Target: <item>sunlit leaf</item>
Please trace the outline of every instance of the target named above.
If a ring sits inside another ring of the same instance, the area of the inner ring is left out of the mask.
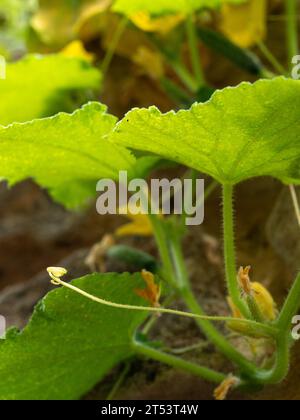
[[[300,183],[300,122],[299,118],[300,100],[300,82],[281,77],[271,80],[261,80],[253,84],[243,83],[235,88],[227,88],[221,91],[217,91],[207,103],[194,105],[190,110],[163,114],[155,107],[148,109],[133,109],[116,127],[112,139],[115,143],[135,149],[154,153],[167,159],[175,161],[210,175],[221,183],[233,184],[258,176],[271,176],[286,182]]]
[[[48,189],[55,199],[68,207],[77,207],[96,195],[96,185],[99,179],[103,178],[118,179],[120,170],[131,170],[137,160],[125,149],[109,143],[106,138],[113,128],[118,119],[106,113],[106,107],[98,103],[91,103],[70,115],[62,113],[53,117],[34,121],[24,124],[13,124],[6,128],[0,126],[0,177],[8,180],[11,185],[28,178],[33,178],[42,186]]]
[[[0,373],[1,377],[0,390],[0,400],[70,400],[79,398],[91,389],[119,362],[133,355],[132,340],[135,330],[144,319],[147,314],[142,312],[111,308],[91,301],[84,297],[68,289],[62,288],[50,293],[39,303],[29,324],[22,333],[8,334],[8,338],[0,343]],[[97,274],[84,277],[71,283],[91,294],[114,302],[135,305],[145,305],[145,301],[136,295],[134,289],[143,287],[144,282],[139,274],[134,275],[124,274],[109,274],[103,275]]]
[[[147,12],[153,15],[160,15],[168,13],[187,13],[204,8],[216,8],[220,6],[225,3],[239,4],[245,0],[175,0],[177,1],[171,0],[129,0],[116,0],[113,6],[113,10],[127,15],[131,17],[134,13],[141,12]]]
[[[6,80],[0,80],[0,124],[5,125],[15,122],[23,122],[31,120],[35,118],[48,117],[59,111],[73,111],[77,104],[70,102],[70,92],[77,92],[79,93],[88,89],[99,89],[101,77],[99,71],[83,60],[66,57],[60,54],[55,55],[41,56],[31,55],[17,62],[7,64]],[[83,96],[81,101],[85,102],[87,97]]]

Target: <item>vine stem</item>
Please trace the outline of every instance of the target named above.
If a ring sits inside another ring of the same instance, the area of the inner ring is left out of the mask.
[[[256,366],[235,349],[211,323],[209,319],[199,317],[196,321],[201,329],[209,340],[229,359],[234,363],[236,363],[244,372],[254,373],[256,370]],[[179,241],[173,240],[172,243],[172,252],[177,274],[181,279],[180,283],[183,287],[181,288],[180,293],[188,308],[193,312],[200,313],[203,317],[204,311],[191,289],[189,280],[185,265],[181,247]],[[277,332],[272,326],[261,324],[251,320],[251,324],[255,322],[256,327],[262,325],[264,330],[266,326],[272,337],[276,336]],[[233,321],[237,321],[235,317]]]
[[[291,332],[292,319],[298,312],[300,305],[300,273],[296,279],[285,302],[278,319],[274,325],[278,329],[277,340],[276,338],[277,350],[276,361],[273,368],[268,371],[259,370],[253,378],[256,381],[263,384],[276,384],[284,380],[287,375],[289,369],[290,363]]]
[[[121,387],[127,376],[130,370],[131,365],[129,361],[125,364],[125,366],[121,372],[116,382],[106,398],[107,401],[109,401],[113,400],[116,394]]]
[[[233,200],[233,185],[223,185],[223,210],[224,244],[224,255],[226,276],[226,280],[229,294],[233,302],[246,319],[251,319],[251,314],[246,304],[241,297],[241,291],[238,283],[235,256],[234,233],[234,223]]]
[[[101,68],[103,75],[105,76],[109,68],[117,48],[121,38],[127,26],[128,22],[129,21],[127,16],[124,16],[121,20],[115,32],[112,40],[110,44],[109,45],[107,52],[102,63]]]
[[[282,331],[290,330],[293,318],[297,313],[299,309],[300,305],[300,273],[296,279],[292,287],[283,307],[277,322],[277,327]]]
[[[198,87],[198,89],[205,85],[205,80],[200,57],[198,46],[198,42],[196,29],[194,19],[194,14],[189,14],[186,20],[186,27],[187,35],[189,46],[194,74]]]
[[[90,300],[100,304],[118,309],[131,310],[150,312],[154,313],[163,314],[168,314],[180,316],[189,318],[207,320],[218,322],[231,322],[236,321],[236,318],[229,317],[209,316],[202,315],[181,311],[169,309],[161,307],[150,307],[133,305],[121,304],[113,302],[94,296],[75,286],[62,280],[61,279],[50,274],[52,281],[53,285],[60,285],[65,287],[81,295]],[[248,326],[262,328],[266,333],[273,334],[274,332],[273,328],[269,326],[252,321],[248,320],[238,320]]]
[[[258,48],[259,48],[262,53],[270,63],[277,72],[281,75],[286,75],[287,71],[286,70],[277,59],[269,49],[263,41],[257,43]]]
[[[297,11],[297,0],[285,0],[286,18],[287,16],[286,25],[287,43],[289,63],[291,68],[293,67],[292,58],[297,55],[299,50],[298,39],[298,34]]]
[[[199,314],[202,316],[204,312],[194,295],[190,287],[190,284],[185,264],[180,242],[173,236],[168,238],[171,242],[171,246],[174,249],[169,250],[168,241],[166,237],[166,234],[162,225],[163,221],[159,219],[156,215],[152,215],[151,220],[156,222],[153,225],[154,234],[159,248],[160,248],[159,244],[164,243],[168,251],[161,253],[162,262],[164,266],[171,267],[172,271],[167,274],[169,278],[175,276],[177,280],[176,288],[190,310]],[[208,320],[198,319],[197,322],[200,328],[211,342],[230,360],[238,366],[242,370],[250,374],[255,374],[257,368],[254,364],[237,351]],[[181,289],[177,286],[181,283]],[[174,261],[171,260],[171,253]],[[161,229],[157,229],[159,225]],[[173,262],[175,267],[173,268]]]
[[[294,185],[289,185],[290,192],[294,208],[296,217],[299,225],[300,227],[300,208],[298,199],[296,190]]]
[[[186,361],[185,360],[170,354],[162,352],[158,350],[139,342],[136,339],[133,344],[133,348],[136,353],[142,355],[146,357],[185,371],[198,376],[209,381],[213,382],[218,384],[222,382],[226,379],[226,375],[217,372],[211,369]]]
[[[149,38],[153,44],[163,56],[165,63],[169,65],[181,81],[190,92],[196,93],[198,89],[198,85],[196,80],[194,76],[193,76],[182,62],[180,57],[176,57],[165,48],[153,37],[149,37]]]

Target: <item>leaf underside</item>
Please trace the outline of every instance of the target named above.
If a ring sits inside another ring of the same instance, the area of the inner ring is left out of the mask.
[[[251,178],[261,176],[272,176],[284,182],[300,183],[300,81],[280,77],[272,80],[261,80],[253,84],[243,83],[234,88],[227,88],[214,94],[210,101],[204,104],[195,104],[190,110],[162,114],[155,106],[148,109],[134,109],[117,125],[111,139],[116,144],[142,151],[150,152],[167,159],[175,161],[209,175],[221,183],[233,185]]]
[[[49,293],[37,306],[30,322],[22,333],[9,332],[6,340],[0,341],[0,374],[1,378],[0,387],[0,400],[68,400],[77,399],[86,393],[98,382],[118,363],[132,355],[131,343],[134,332],[148,314],[142,312],[110,308],[94,302],[66,288],[60,288]],[[144,282],[139,274],[134,275],[124,274],[95,274],[76,280],[73,284],[89,293],[115,302],[136,305],[142,305],[146,302],[136,295],[134,289],[144,287]]]
[[[73,104],[70,92],[75,92],[79,93],[88,89],[99,89],[101,77],[99,71],[94,68],[88,63],[80,59],[65,57],[59,54],[46,56],[30,55],[14,63],[8,63],[6,71],[6,80],[0,80],[0,124],[5,125],[15,122],[22,122],[29,121],[36,118],[49,117],[59,111],[73,111],[77,104]],[[82,104],[82,99],[78,101]]]

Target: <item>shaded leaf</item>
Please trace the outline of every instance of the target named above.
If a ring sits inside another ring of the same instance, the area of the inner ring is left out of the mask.
[[[7,339],[0,343],[0,374],[2,379],[0,386],[0,400],[70,400],[79,398],[87,392],[109,372],[116,364],[132,355],[131,341],[135,330],[145,318],[146,313],[142,312],[111,308],[91,301],[84,297],[68,289],[62,288],[51,292],[39,303],[29,324],[21,334],[10,334]],[[138,287],[142,287],[143,281],[140,274],[133,275],[125,274],[108,274],[104,275],[94,274],[77,280],[71,283],[95,296],[119,303],[135,305],[143,305],[143,300],[137,297],[133,290]]]
[[[300,97],[300,82],[280,77],[272,80],[261,80],[253,84],[243,83],[235,88],[227,88],[214,94],[206,104],[195,104],[189,111],[170,112],[162,115],[156,107],[132,110],[117,126],[111,138],[115,143],[139,150],[150,152],[198,170],[211,176],[222,183],[233,184],[258,176],[271,176],[286,182],[300,183],[300,123],[299,119]]]

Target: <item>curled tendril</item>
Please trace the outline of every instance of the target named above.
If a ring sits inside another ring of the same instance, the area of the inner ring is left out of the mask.
[[[54,285],[58,286],[61,285],[60,280],[60,278],[66,275],[67,274],[67,270],[65,268],[59,267],[50,267],[46,269],[51,279],[51,283]]]

